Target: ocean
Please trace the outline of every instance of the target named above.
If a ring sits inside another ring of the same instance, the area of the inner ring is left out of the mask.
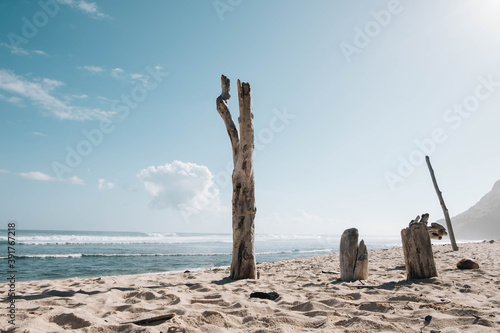
[[[226,267],[231,264],[232,234],[173,233],[109,232],[16,230],[15,259],[16,278],[18,281],[107,276],[169,272]],[[257,262],[270,262],[296,258],[323,255],[339,251],[340,235],[292,235],[262,234],[255,237],[255,245]],[[401,247],[400,237],[363,237],[368,250],[396,247]],[[8,271],[8,252],[7,231],[3,230],[0,235],[0,263],[4,272]]]

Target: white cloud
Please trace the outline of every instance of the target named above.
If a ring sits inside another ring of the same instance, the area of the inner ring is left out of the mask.
[[[20,98],[15,96],[12,96],[6,100],[9,102],[15,104],[22,104],[23,99]]]
[[[115,78],[120,79],[124,79],[126,77],[124,73],[124,70],[120,68],[115,68],[111,70],[111,75]]]
[[[37,53],[36,54],[45,56],[49,56],[46,52],[39,50],[34,50],[33,53]]]
[[[92,65],[86,65],[88,66],[78,67],[76,68],[81,69],[82,69],[90,72],[94,74],[103,72],[106,70],[103,68],[98,66]]]
[[[150,86],[155,84],[149,75],[145,75],[141,73],[133,73],[129,74],[128,72],[123,69],[119,67],[108,69],[104,67],[92,65],[88,65],[81,67],[83,66],[76,67],[81,70],[85,70],[93,74],[102,73],[109,73],[112,77],[117,79],[124,80],[128,79],[134,84],[141,84],[144,86]],[[162,71],[163,67],[158,65],[153,68],[157,71]],[[101,96],[97,98],[102,98]]]
[[[89,96],[85,94],[77,95],[73,95],[75,94],[71,95],[72,98],[83,99],[89,98],[87,97]]]
[[[138,73],[134,73],[130,75],[130,77],[134,83],[139,84],[139,81],[141,85],[146,85],[148,84],[147,80],[143,74]]]
[[[57,181],[57,179],[53,177],[43,173],[42,172],[34,171],[35,172],[19,173],[18,174],[18,175],[24,178],[33,180],[42,181]]]
[[[144,86],[145,87],[149,87],[147,86],[154,87],[155,85],[155,83],[154,83],[149,75],[146,75],[138,73],[134,73],[129,76],[134,84],[140,84]],[[158,66],[154,67],[156,68],[160,67]]]
[[[103,119],[111,117],[114,113],[109,111],[105,111],[97,108],[92,109],[78,106],[70,105],[55,97],[50,93],[56,88],[64,84],[59,81],[49,79],[37,80],[31,80],[21,76],[17,75],[10,71],[0,69],[0,89],[29,99],[36,105],[47,111],[54,116],[60,119],[77,120]]]
[[[132,74],[131,73],[130,77],[134,82],[134,83],[138,84],[139,82],[144,86],[150,85],[149,81],[148,80],[149,76],[147,77],[142,74],[136,73]]]
[[[8,45],[10,44],[4,43],[0,43],[0,47],[3,47],[9,49],[12,54],[17,55],[22,55],[27,56],[33,54],[45,56],[49,56],[46,52],[39,50],[34,50],[32,51],[24,49],[18,46]]]
[[[29,55],[29,52],[26,50],[20,47],[15,47],[10,45],[6,43],[0,43],[0,47],[3,47],[9,49],[12,54],[19,55]]]
[[[64,182],[79,185],[83,185],[84,181],[78,177],[77,176],[73,176],[69,178],[58,180],[57,178],[53,177],[41,172],[35,171],[31,171],[33,172],[22,173],[18,173],[16,174],[20,176],[27,179],[41,181],[45,181]]]
[[[37,132],[31,132],[32,135],[39,136],[47,137],[47,135],[43,133]]]
[[[76,176],[72,176],[72,177],[65,179],[62,180],[62,182],[65,182],[76,185],[85,185],[84,180]]]
[[[172,208],[181,210],[210,211],[220,211],[219,191],[214,187],[213,176],[207,167],[193,163],[186,163],[179,161],[175,161],[172,163],[156,167],[150,166],[140,171],[136,177],[141,181],[152,198],[150,204],[150,208],[157,209]]]
[[[47,91],[51,91],[58,87],[63,86],[64,84],[63,82],[55,80],[45,78],[41,80],[41,81],[44,87]]]
[[[10,173],[10,171],[9,170],[1,169],[0,168],[0,173]]]
[[[67,5],[78,10],[94,19],[107,19],[111,18],[109,15],[102,13],[95,2],[88,2],[84,0],[58,0],[58,2],[64,5]]]
[[[20,97],[13,96],[7,97],[2,94],[0,94],[0,100],[6,101],[10,103],[14,104],[18,106],[22,106],[23,104],[23,99],[19,98]]]
[[[114,184],[110,182],[106,182],[106,180],[104,179],[98,179],[98,189],[101,190],[113,189],[114,188]]]

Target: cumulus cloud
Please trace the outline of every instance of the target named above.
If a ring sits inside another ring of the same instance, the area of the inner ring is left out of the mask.
[[[110,182],[106,182],[106,180],[104,179],[98,179],[98,189],[101,190],[113,189],[114,188],[114,184]]]
[[[79,185],[83,185],[84,181],[80,178],[76,176],[72,176],[72,177],[59,180],[59,179],[38,171],[31,171],[33,172],[19,173],[16,174],[26,179],[34,180],[39,181],[46,181],[63,182],[71,184]]]
[[[17,75],[11,71],[0,69],[0,89],[13,94],[19,95],[30,100],[34,104],[40,107],[59,119],[78,120],[105,119],[111,117],[114,113],[110,111],[102,110],[98,108],[88,108],[71,105],[52,95],[54,89],[65,84],[57,80],[47,79],[30,79]]]
[[[74,8],[87,15],[95,19],[108,19],[112,18],[109,15],[105,14],[100,10],[95,2],[88,2],[84,0],[58,0],[59,4],[67,5],[72,8]]]
[[[206,166],[178,161],[158,167],[150,166],[140,171],[137,176],[144,186],[146,190],[152,198],[150,202],[150,207],[154,209],[161,209],[170,208],[182,210],[209,211],[218,211],[221,209],[218,190],[214,187],[213,176],[210,171]]]

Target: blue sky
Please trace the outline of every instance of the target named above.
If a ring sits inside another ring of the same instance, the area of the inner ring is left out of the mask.
[[[422,156],[429,154],[451,215],[467,210],[500,179],[499,133],[500,79],[499,3],[488,1],[271,1],[225,0],[190,2],[171,1],[115,2],[72,0],[12,1],[0,0],[0,221],[16,220],[22,229],[231,232],[231,146],[224,126],[214,106],[220,91],[220,74],[230,77],[234,93],[238,78],[252,86],[256,141],[255,169],[257,206],[256,231],[260,233],[340,233],[346,228],[357,227],[361,234],[397,234],[415,216],[427,211],[433,221],[443,217]],[[234,96],[229,102],[233,117],[237,119],[238,106]]]

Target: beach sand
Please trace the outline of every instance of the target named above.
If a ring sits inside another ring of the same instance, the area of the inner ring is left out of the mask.
[[[228,268],[192,272],[38,281],[16,283],[17,300],[15,327],[8,323],[6,298],[2,303],[0,328],[2,332],[59,332],[69,330],[82,332],[323,332],[500,332],[500,241],[462,244],[458,252],[453,252],[450,245],[433,245],[439,277],[425,280],[406,281],[402,248],[369,251],[369,280],[349,283],[338,281],[339,254],[259,264],[260,280],[227,280]],[[157,316],[175,313],[173,318],[142,326],[124,322]],[[475,270],[457,270],[456,263],[462,258],[474,258],[481,267]],[[275,300],[250,298],[250,294],[257,291],[278,293],[280,297]],[[6,297],[9,285],[1,284],[1,294]]]

